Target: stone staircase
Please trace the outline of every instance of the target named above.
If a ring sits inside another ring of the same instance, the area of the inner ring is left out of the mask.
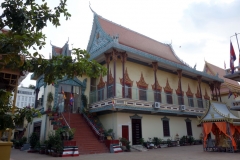
[[[72,113],[63,113],[63,115],[68,123],[70,127],[75,129],[75,133],[73,141],[74,140],[75,140],[79,149],[79,154],[88,154],[105,153],[109,152],[109,151],[103,142],[102,144],[95,135],[94,132],[87,123],[82,115],[77,113],[76,114]]]
[[[131,146],[131,150],[142,152],[147,151],[149,150],[145,147],[141,145],[133,145]]]

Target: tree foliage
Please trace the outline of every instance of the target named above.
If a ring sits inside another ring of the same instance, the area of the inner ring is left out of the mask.
[[[63,16],[67,21],[71,16],[66,7],[67,5],[66,0],[59,0],[59,4],[55,7],[51,9],[45,0],[6,0],[1,3],[2,13],[0,13],[0,30],[5,31],[0,36],[0,71],[4,68],[15,70],[33,72],[38,75],[44,75],[44,81],[49,84],[66,76],[69,78],[85,75],[92,77],[97,77],[101,74],[106,75],[106,68],[95,61],[90,61],[89,58],[90,57],[86,50],[82,50],[79,48],[72,49],[72,54],[76,57],[66,56],[56,56],[51,59],[45,59],[43,55],[38,52],[45,46],[46,35],[42,32],[47,23],[55,26],[56,27],[60,26],[60,17]],[[14,128],[14,123],[16,124],[25,118],[30,122],[33,114],[39,114],[36,110],[25,107],[24,109],[18,109],[17,113],[14,117],[10,114],[12,106],[9,102],[10,93],[0,88],[0,121],[5,123],[7,121],[1,121],[4,119],[12,119],[3,127],[2,122],[0,130],[3,130],[7,127]]]
[[[42,30],[49,23],[50,23],[57,27],[61,25],[59,19],[61,15],[65,17],[67,21],[71,16],[66,7],[66,0],[60,0],[59,5],[51,9],[44,0],[42,0],[41,4],[37,3],[36,0],[6,0],[1,5],[3,12],[0,17],[0,30],[7,26],[10,30],[4,34],[0,34],[0,56],[4,58],[0,58],[0,69],[5,67],[13,69],[19,69],[22,71],[28,71],[40,75],[44,74],[44,79],[46,83],[50,84],[57,79],[60,79],[66,76],[70,78],[77,76],[87,75],[91,77],[97,77],[101,74],[106,75],[106,68],[95,61],[89,61],[89,55],[86,50],[82,50],[79,48],[74,48],[72,53],[76,58],[73,59],[71,56],[56,56],[49,60],[44,58],[39,52],[44,46],[46,37]],[[29,48],[35,51],[34,52],[30,52]]]

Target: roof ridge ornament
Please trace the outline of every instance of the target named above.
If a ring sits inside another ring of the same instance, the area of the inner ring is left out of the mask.
[[[91,8],[91,4],[89,0],[89,7],[91,11],[95,14],[98,14]]]

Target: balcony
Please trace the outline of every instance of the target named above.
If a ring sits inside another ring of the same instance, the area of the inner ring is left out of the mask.
[[[107,96],[107,87],[91,92],[89,96],[90,100],[90,110],[94,111],[98,111],[106,109],[112,109],[114,103],[114,108],[122,109],[139,110],[144,110],[154,112],[160,112],[153,108],[154,102],[160,102],[161,106],[159,110],[168,112],[167,110],[171,111],[180,112],[183,114],[179,109],[179,105],[185,105],[184,113],[190,112],[193,113],[201,114],[205,112],[205,110],[209,104],[209,100],[203,100],[198,98],[194,98],[185,96],[179,96],[176,94],[167,94],[164,92],[156,92],[151,89],[146,90],[133,87],[129,87],[125,86],[125,97],[123,97],[123,88],[121,84],[116,84],[116,97],[113,97],[113,86],[108,87],[109,94]]]
[[[230,69],[226,69],[225,71],[226,75],[223,77],[228,78],[232,80],[240,82],[240,66],[236,66],[235,68],[234,66],[234,72],[232,75],[232,70]]]
[[[240,100],[236,100],[238,101],[233,101],[231,107],[230,105],[230,110],[240,111]]]

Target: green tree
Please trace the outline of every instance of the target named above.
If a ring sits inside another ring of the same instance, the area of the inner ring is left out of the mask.
[[[31,83],[28,87],[28,88],[33,89],[35,89],[35,85],[31,85]]]
[[[44,74],[44,81],[49,84],[58,79],[61,79],[66,76],[71,79],[72,77],[86,75],[90,77],[97,77],[101,74],[106,75],[106,68],[101,65],[94,60],[90,61],[89,58],[90,57],[86,50],[83,50],[79,48],[72,49],[72,54],[76,57],[66,56],[56,56],[49,60],[44,58],[44,56],[38,52],[44,47],[46,35],[42,31],[48,22],[57,27],[60,26],[60,16],[64,16],[67,21],[71,16],[66,7],[66,0],[59,0],[60,3],[55,7],[51,9],[45,0],[6,0],[1,4],[2,12],[0,15],[0,30],[5,31],[0,36],[0,71],[5,68],[13,70],[18,70],[21,72],[27,71],[28,72],[34,72],[34,74],[40,75]],[[12,119],[9,117],[12,105],[9,102],[10,92],[0,88],[0,121],[5,124],[5,121],[1,121],[5,118]],[[24,118],[25,116],[30,123],[32,114],[39,114],[36,110],[28,108],[18,109],[17,113],[11,121],[5,125],[1,125],[0,131],[8,128],[14,128],[14,121],[18,122]]]

